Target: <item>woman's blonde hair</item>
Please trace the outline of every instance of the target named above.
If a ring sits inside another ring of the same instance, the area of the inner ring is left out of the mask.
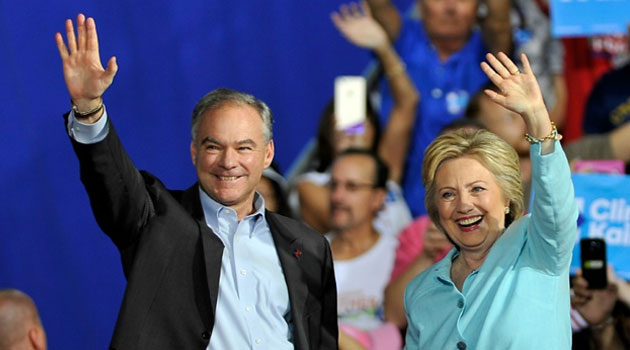
[[[523,189],[518,156],[515,150],[501,138],[486,130],[476,130],[460,129],[438,137],[425,149],[422,176],[423,182],[426,190],[425,203],[430,219],[440,227],[439,215],[436,202],[437,191],[435,177],[438,170],[445,161],[466,156],[472,156],[494,175],[495,180],[502,192],[503,198],[509,201],[510,210],[505,219],[505,227],[523,215],[524,203]]]

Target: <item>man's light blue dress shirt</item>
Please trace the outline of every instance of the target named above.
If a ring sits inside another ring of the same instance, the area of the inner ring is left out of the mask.
[[[294,349],[291,340],[292,334],[288,291],[281,264],[267,223],[264,216],[264,198],[256,192],[254,205],[256,212],[245,217],[239,222],[235,211],[216,202],[200,189],[200,197],[206,221],[208,225],[224,244],[215,323],[208,349]]]

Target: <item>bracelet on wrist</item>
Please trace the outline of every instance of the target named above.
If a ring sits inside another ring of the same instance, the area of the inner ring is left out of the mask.
[[[71,101],[72,110],[74,111],[75,115],[76,116],[81,117],[85,117],[96,113],[103,109],[104,103],[102,98],[100,98],[100,100],[99,104],[95,107],[89,110],[84,112],[79,110],[79,109],[74,103],[71,99],[70,103]]]
[[[538,138],[530,135],[531,134],[525,133],[524,137],[530,144],[541,143],[548,140],[560,140],[562,139],[562,135],[558,133],[557,128],[554,122],[552,120],[551,123],[552,131],[546,136],[542,138]]]

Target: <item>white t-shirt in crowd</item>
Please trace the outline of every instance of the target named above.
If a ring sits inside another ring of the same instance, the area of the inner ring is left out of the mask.
[[[395,236],[381,235],[379,239],[374,246],[364,253],[354,259],[338,261],[334,259],[334,269],[337,287],[338,305],[338,315],[339,323],[351,325],[365,331],[370,331],[383,325],[383,309],[384,291],[389,281],[394,264],[395,254],[398,242]],[[335,236],[332,232],[325,236],[330,240]]]

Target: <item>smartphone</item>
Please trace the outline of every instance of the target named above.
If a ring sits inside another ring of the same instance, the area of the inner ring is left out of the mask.
[[[583,277],[587,280],[589,289],[603,289],[607,287],[607,274],[606,251],[606,244],[604,240],[600,238],[582,238],[580,242],[580,250],[582,273]]]
[[[355,128],[366,120],[366,81],[364,77],[360,76],[340,76],[335,79],[334,105],[335,104],[334,112],[335,114],[335,128],[338,130],[345,130]]]

